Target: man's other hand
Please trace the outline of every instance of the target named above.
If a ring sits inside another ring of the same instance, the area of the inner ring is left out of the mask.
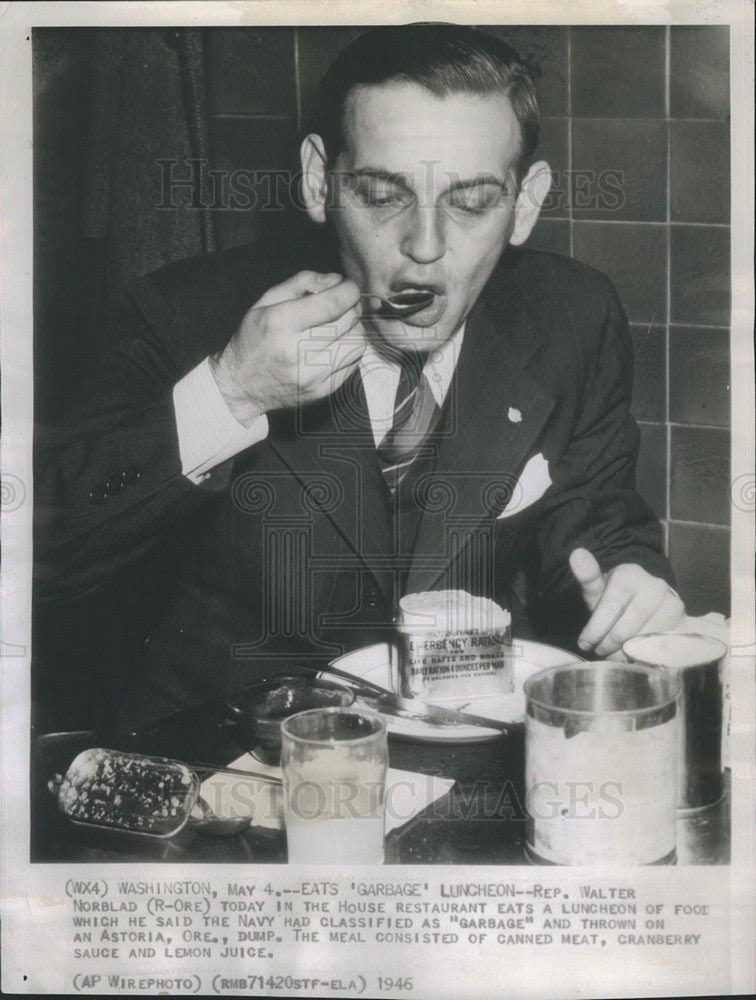
[[[577,548],[570,554],[570,567],[581,588],[586,605],[592,613],[577,642],[582,650],[593,652],[600,657],[607,657],[619,650],[624,642],[642,632],[669,631],[677,626],[685,613],[684,605],[676,593],[664,580],[654,577],[637,564],[621,564],[604,575],[594,557],[587,549]]]
[[[211,368],[223,398],[238,421],[247,426],[263,413],[323,398],[334,392],[350,375],[365,350],[366,341],[361,322],[360,292],[356,284],[340,275],[304,271],[269,289],[247,313],[225,348],[211,359]]]

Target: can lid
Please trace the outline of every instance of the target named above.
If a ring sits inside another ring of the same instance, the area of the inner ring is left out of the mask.
[[[474,631],[496,631],[508,628],[511,624],[511,614],[491,599],[474,595],[462,590],[438,590],[407,594],[399,600],[400,612],[396,626],[401,630]]]
[[[694,633],[650,633],[637,636],[625,642],[622,648],[626,656],[633,662],[673,670],[716,663],[727,654],[727,646],[715,637]]]
[[[605,661],[588,663],[575,663],[549,668],[530,677],[524,685],[528,716],[554,727],[563,728],[567,737],[582,731],[601,730],[611,727],[629,730],[658,725],[675,716],[681,687],[679,678],[664,670],[643,665]]]

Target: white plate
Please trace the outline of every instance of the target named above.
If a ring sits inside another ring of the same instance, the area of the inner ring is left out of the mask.
[[[514,639],[514,689],[511,694],[476,698],[464,706],[468,712],[507,722],[523,724],[525,715],[524,682],[532,675],[544,669],[583,660],[574,654],[550,645],[528,640]],[[501,734],[496,730],[473,726],[438,727],[421,721],[385,715],[389,732],[395,735],[428,742],[471,743],[499,738]],[[333,666],[393,690],[392,664],[395,660],[397,650],[388,643],[380,643],[356,650],[332,660]]]

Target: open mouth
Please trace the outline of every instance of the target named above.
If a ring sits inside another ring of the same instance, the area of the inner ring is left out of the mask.
[[[424,309],[433,303],[436,294],[431,290],[426,288],[404,290],[390,295],[386,300],[389,312],[399,316],[406,317]]]
[[[433,283],[412,284],[403,282],[398,282],[393,285],[391,294],[385,298],[392,315],[406,317],[422,312],[432,306],[436,300],[444,295],[444,288],[440,285]]]
[[[423,310],[432,305],[436,295],[434,290],[427,288],[407,288],[384,297],[375,294],[367,293],[363,296],[367,301],[368,312],[362,314],[386,318],[404,318]]]

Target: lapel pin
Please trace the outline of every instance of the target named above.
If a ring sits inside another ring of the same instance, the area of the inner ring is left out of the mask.
[[[508,418],[511,422],[516,423],[520,423],[522,420],[522,415],[520,410],[513,407],[509,407],[508,414]]]

